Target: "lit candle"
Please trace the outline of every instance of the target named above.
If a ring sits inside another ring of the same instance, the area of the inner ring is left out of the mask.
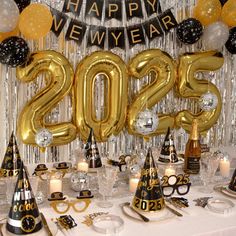
[[[130,178],[129,183],[129,188],[130,192],[134,193],[134,191],[135,193],[139,182],[139,178],[132,177],[134,178]]]
[[[49,187],[50,195],[54,192],[62,192],[62,180],[60,179],[56,179],[52,178],[54,179],[50,179],[50,185]]]
[[[78,162],[77,166],[77,170],[79,171],[88,172],[89,165],[87,164],[89,163],[82,161],[84,162]]]
[[[171,167],[167,168],[165,170],[165,176],[169,176],[177,174],[176,173],[175,169]]]
[[[224,158],[220,160],[220,170],[221,176],[225,177],[225,178],[229,177],[230,173],[230,161],[228,159]]]

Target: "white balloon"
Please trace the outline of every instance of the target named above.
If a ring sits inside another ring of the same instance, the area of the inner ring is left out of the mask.
[[[14,0],[0,0],[0,32],[9,32],[15,29],[17,25],[19,17],[19,10]]]
[[[220,21],[218,21],[207,26],[204,30],[204,32],[202,38],[203,45],[204,45],[206,50],[217,50],[222,48],[225,44],[229,37],[229,29],[227,25]]]

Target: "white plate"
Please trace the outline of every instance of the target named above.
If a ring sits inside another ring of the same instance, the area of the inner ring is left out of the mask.
[[[163,210],[155,212],[141,212],[140,210],[140,213],[148,218],[151,222],[164,221],[171,219],[175,217],[175,215],[165,208]],[[136,213],[131,210],[129,206],[125,206],[125,204],[122,208],[124,214],[127,216],[139,221],[143,221]]]
[[[53,236],[57,235],[58,229],[55,223],[49,220],[47,220],[48,225],[51,232]],[[35,233],[30,234],[30,236],[46,236],[48,235],[46,230],[45,229],[44,227],[43,229]],[[3,236],[16,236],[16,234],[13,234],[6,230],[6,224],[4,224],[1,229]]]
[[[228,188],[228,186],[224,186],[221,188],[221,192],[231,197],[236,199],[236,193]]]
[[[231,194],[236,196],[236,192],[230,189],[229,190],[229,186],[225,186],[226,190],[227,191]]]

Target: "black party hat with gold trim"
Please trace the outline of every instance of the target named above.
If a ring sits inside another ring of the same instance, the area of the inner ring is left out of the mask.
[[[236,192],[236,168],[235,170],[232,177],[229,185],[229,189],[235,192]]]
[[[178,162],[178,159],[174,143],[173,137],[170,131],[170,128],[168,127],[167,133],[165,137],[164,143],[163,143],[161,151],[159,157],[158,161],[166,163],[173,163]]]
[[[23,162],[22,162],[17,181],[14,194],[13,193],[12,204],[8,216],[6,230],[14,234],[21,235],[29,234],[37,232],[42,229],[43,225],[42,224],[41,219],[38,208],[28,177],[27,173],[24,166]]]
[[[21,159],[18,147],[14,133],[12,132],[7,148],[3,161],[1,167],[1,172],[3,177],[16,176],[18,175],[21,164]]]
[[[132,204],[133,207],[139,210],[150,212],[151,211],[158,211],[163,209],[164,207],[164,200],[162,190],[158,176],[157,169],[155,165],[154,160],[152,154],[151,148],[149,148],[148,151],[144,165],[141,171],[141,175],[137,188]]]
[[[92,127],[90,130],[90,133],[87,142],[85,146],[85,156],[89,164],[89,168],[98,168],[102,166],[101,158],[99,152],[95,138]]]

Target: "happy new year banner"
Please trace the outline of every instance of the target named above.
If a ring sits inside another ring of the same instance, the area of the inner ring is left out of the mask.
[[[125,0],[123,5],[120,0],[89,0],[85,1],[81,0],[64,0],[63,12],[68,13],[70,12],[78,16],[81,14],[81,9],[84,1],[86,6],[85,9],[85,17],[94,17],[101,20],[103,12],[104,5],[105,3],[105,20],[116,19],[120,21],[122,20],[123,7],[124,9],[125,7],[126,19],[129,20],[135,17],[143,18],[142,4],[140,0]],[[159,14],[162,12],[159,0],[143,0],[145,7],[147,15],[150,16],[155,13]]]
[[[170,9],[166,11],[155,17],[149,19],[143,23],[126,27],[108,27],[93,25],[89,25],[83,22],[70,18],[66,14],[55,9],[51,9],[53,17],[53,21],[52,30],[57,37],[59,36],[65,25],[68,19],[70,22],[65,36],[66,40],[74,40],[80,45],[84,39],[87,32],[87,46],[97,46],[103,49],[105,44],[105,40],[108,39],[108,48],[111,49],[117,47],[123,49],[125,48],[126,43],[129,43],[129,47],[133,47],[137,44],[145,44],[145,34],[150,41],[156,38],[164,35],[164,33],[168,33],[171,29],[177,27],[177,22],[175,18]],[[76,14],[80,14],[80,7],[79,2],[77,6],[67,9]],[[128,37],[128,42],[124,39]],[[92,15],[98,18],[98,15]],[[98,0],[96,2],[98,7]]]

